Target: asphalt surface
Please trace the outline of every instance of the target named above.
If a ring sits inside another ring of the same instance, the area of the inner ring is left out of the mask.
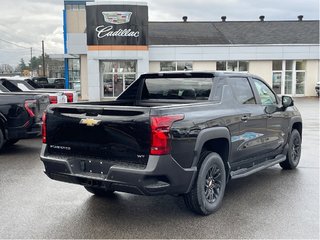
[[[319,239],[319,102],[317,98],[307,98],[295,100],[302,114],[304,121],[302,155],[301,161],[297,169],[292,171],[283,171],[278,165],[245,178],[232,181],[227,186],[222,208],[214,214],[206,217],[198,216],[187,210],[182,198],[167,196],[153,197],[139,196],[117,192],[113,198],[107,199],[96,197],[89,193],[81,186],[50,180],[43,172],[43,166],[39,158],[41,139],[23,140],[0,154],[0,238],[133,238],[264,238],[294,238]]]

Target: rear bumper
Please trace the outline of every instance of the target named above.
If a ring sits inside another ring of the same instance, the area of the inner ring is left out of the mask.
[[[102,160],[91,160],[98,162],[89,166],[84,166],[87,161],[80,158],[74,158],[70,157],[66,159],[58,158],[51,156],[46,156],[46,146],[44,143],[41,153],[41,159],[44,163],[46,175],[52,179],[60,181],[78,184],[85,186],[91,186],[104,188],[110,190],[143,195],[181,194],[186,193],[191,189],[194,178],[196,174],[196,168],[184,169],[169,155],[159,156],[150,156],[146,167],[142,169],[137,167],[112,164]]]

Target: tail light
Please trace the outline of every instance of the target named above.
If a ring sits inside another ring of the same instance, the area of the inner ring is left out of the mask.
[[[57,104],[58,100],[58,97],[56,96],[49,96],[50,102],[50,104]]]
[[[178,115],[156,116],[151,116],[151,145],[150,154],[153,155],[164,155],[169,154],[171,149],[170,144],[170,134],[169,136],[170,129],[173,123],[180,120],[184,119],[184,114]]]
[[[45,143],[46,143],[47,138],[46,119],[47,121],[46,116],[46,112],[44,112],[42,116],[42,142]]]
[[[67,97],[67,102],[73,102],[73,93],[64,93]]]
[[[26,100],[24,104],[24,106],[30,117],[34,117],[35,116],[36,104],[36,100]]]

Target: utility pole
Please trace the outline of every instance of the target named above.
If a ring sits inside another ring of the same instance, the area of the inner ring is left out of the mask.
[[[31,77],[33,77],[33,69],[32,60],[33,56],[31,55],[33,55],[32,50],[32,46],[30,49],[31,58],[30,61],[31,73]]]
[[[43,76],[46,76],[45,71],[45,62],[44,47],[44,42],[42,39],[42,53],[43,67]]]

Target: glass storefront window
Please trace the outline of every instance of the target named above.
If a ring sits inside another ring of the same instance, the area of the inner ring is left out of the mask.
[[[176,71],[176,64],[175,62],[171,62],[167,61],[165,62],[160,62],[160,71]]]
[[[273,61],[272,64],[272,70],[275,71],[280,70],[281,72],[282,68],[282,61],[280,60],[275,60],[277,61]]]
[[[193,69],[192,66],[192,62],[177,62],[177,71],[182,71],[186,70],[189,71]]]
[[[227,64],[227,71],[238,71],[237,62],[238,61],[228,61]]]
[[[220,61],[216,62],[216,70],[221,71],[239,71],[244,72],[248,71],[249,66],[249,62],[247,61]]]
[[[293,61],[291,60],[286,60],[285,66],[286,64],[286,70],[293,70]]]
[[[72,89],[76,90],[79,94],[81,90],[80,77],[80,59],[78,58],[75,59],[68,59],[68,64],[69,72],[68,70],[69,76],[69,88]]]
[[[292,80],[293,76],[292,71],[286,71],[285,76],[285,90],[284,94],[292,94],[292,82],[293,78]]]
[[[278,94],[301,95],[305,94],[305,79],[306,71],[305,73],[306,65],[306,60],[284,60],[282,61],[276,60],[272,62],[273,73],[272,71],[273,90]]]
[[[226,69],[226,61],[218,61],[216,64],[216,70],[221,71],[225,71]]]
[[[125,88],[127,88],[135,79],[135,74],[126,74],[125,77]]]
[[[306,68],[306,62],[302,60],[303,61],[296,61],[296,70],[305,70]]]
[[[273,72],[272,81],[273,85],[272,83],[273,90],[274,90],[276,94],[281,94],[282,78],[282,72]]]
[[[239,71],[248,71],[248,70],[249,66],[248,68],[249,62],[247,61],[239,61]]]
[[[296,75],[296,94],[304,94],[305,82],[305,72],[297,72]]]
[[[180,61],[176,62],[170,61],[162,61],[164,62],[160,62],[160,71],[188,71],[193,70],[193,66],[192,62],[188,62]]]
[[[100,61],[100,75],[102,80],[103,86],[103,97],[117,97],[135,80],[136,76],[136,61]]]

